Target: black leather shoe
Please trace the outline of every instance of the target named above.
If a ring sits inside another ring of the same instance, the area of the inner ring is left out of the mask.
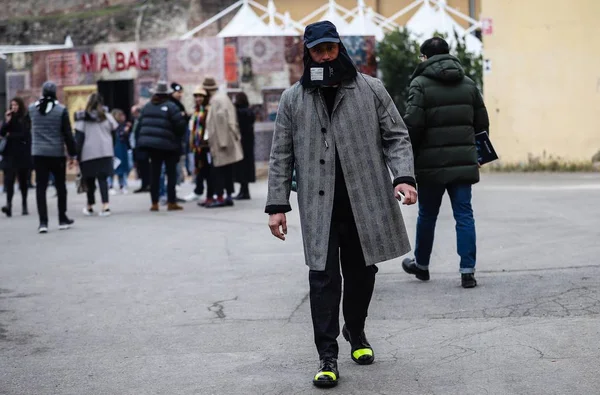
[[[250,200],[251,198],[249,193],[239,193],[238,195],[233,198],[236,200]]]
[[[316,387],[323,388],[328,388],[336,386],[338,382],[339,376],[337,365],[337,360],[334,358],[323,358],[320,362],[319,370],[313,379],[313,383]]]
[[[214,208],[220,208],[225,207],[227,206],[225,202],[226,201],[222,201],[214,200],[213,202],[209,203],[208,203],[203,207],[211,209]]]
[[[134,191],[134,194],[136,194],[150,192],[150,188],[148,187],[142,187]]]
[[[0,210],[8,217],[12,217],[12,208],[9,206],[5,206]]]
[[[374,354],[373,350],[371,346],[366,338],[364,331],[358,336],[352,336],[345,325],[344,325],[342,330],[342,334],[346,341],[348,341],[351,345],[351,357],[353,361],[361,365],[371,365],[374,361]]]
[[[428,270],[423,270],[416,267],[415,259],[411,258],[405,258],[402,263],[402,267],[405,272],[416,276],[416,278],[422,281],[426,281],[430,280],[430,275]]]
[[[473,288],[477,286],[477,282],[475,278],[473,273],[468,273],[464,274],[461,274],[461,279],[462,287],[465,288]]]

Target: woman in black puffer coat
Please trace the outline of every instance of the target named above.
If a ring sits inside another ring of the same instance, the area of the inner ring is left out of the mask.
[[[0,165],[4,173],[4,187],[7,198],[6,206],[2,207],[2,211],[7,217],[12,217],[12,200],[14,193],[14,187],[15,179],[18,179],[20,189],[22,197],[22,215],[28,215],[27,200],[28,190],[29,172],[32,167],[31,150],[31,121],[28,114],[23,99],[16,97],[11,100],[10,109],[6,112],[4,122],[0,130],[0,136],[7,141],[2,154],[2,161]]]

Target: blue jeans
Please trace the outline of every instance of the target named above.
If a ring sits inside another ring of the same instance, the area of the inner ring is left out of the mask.
[[[164,163],[161,168],[161,170],[159,182],[159,197],[166,197],[167,194],[165,180],[165,176],[166,168]]]
[[[452,185],[419,185],[418,190],[419,210],[417,224],[415,255],[416,266],[421,269],[428,270],[433,244],[436,223],[443,195],[447,191],[449,195],[456,224],[457,250],[460,257],[460,273],[474,273],[476,262],[476,236],[475,223],[471,203],[472,189],[470,184],[456,184]]]
[[[120,188],[125,188],[128,186],[126,174],[117,174],[118,179]],[[110,190],[114,187],[114,180],[112,175],[107,178],[107,183]]]

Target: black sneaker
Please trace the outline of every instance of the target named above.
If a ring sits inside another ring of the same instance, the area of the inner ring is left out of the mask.
[[[475,278],[473,273],[464,273],[462,274],[461,275],[461,279],[462,287],[467,289],[469,288],[473,288],[477,286],[477,282]]]
[[[366,338],[364,331],[358,336],[353,336],[352,337],[345,324],[343,327],[342,334],[346,341],[348,341],[351,345],[351,357],[353,361],[361,365],[371,365],[374,361],[374,354],[373,350],[371,346]]]
[[[24,205],[22,208],[22,215],[25,216],[29,215],[29,212],[27,206]]]
[[[319,370],[313,379],[313,383],[316,387],[323,388],[328,388],[336,386],[338,382],[339,376],[337,365],[337,360],[334,358],[325,358],[320,361]]]
[[[405,272],[416,276],[416,278],[422,281],[426,281],[430,280],[430,275],[428,270],[419,269],[416,265],[414,258],[405,258],[402,263],[402,267]]]
[[[65,218],[59,221],[59,230],[66,230],[70,228],[74,223],[75,221],[71,219],[67,218]]]
[[[47,224],[40,224],[38,228],[38,233],[43,234],[49,233],[48,232],[48,228]]]

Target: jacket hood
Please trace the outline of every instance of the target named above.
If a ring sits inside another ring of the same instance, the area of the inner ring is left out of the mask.
[[[448,54],[436,55],[419,64],[416,69],[411,78],[411,80],[421,75],[431,79],[449,83],[461,82],[465,76],[464,70],[459,60],[455,57]]]

